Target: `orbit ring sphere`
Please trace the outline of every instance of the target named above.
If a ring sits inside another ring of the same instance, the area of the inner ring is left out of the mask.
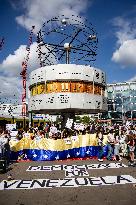
[[[67,18],[63,15],[61,16],[55,17],[49,20],[44,23],[41,29],[37,34],[38,52],[41,67],[42,66],[58,64],[63,64],[68,63],[75,64],[90,65],[90,61],[95,61],[96,57],[96,53],[98,41],[97,35],[91,23],[87,22],[87,20],[83,21],[81,17],[72,15],[72,17],[71,18]]]

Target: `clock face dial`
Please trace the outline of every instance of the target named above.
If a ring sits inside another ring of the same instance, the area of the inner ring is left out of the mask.
[[[70,63],[71,64],[75,64],[90,65],[92,61],[95,61],[98,41],[97,35],[95,31],[92,26],[93,25],[80,17],[72,15],[71,18],[68,18],[63,15],[61,16],[55,17],[51,19],[44,23],[41,29],[37,34],[38,51],[38,55],[40,60],[40,65],[43,66],[49,65]]]

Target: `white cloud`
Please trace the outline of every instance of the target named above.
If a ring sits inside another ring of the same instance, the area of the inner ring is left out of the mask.
[[[132,40],[136,38],[136,26],[133,22],[133,20],[129,21],[126,19],[121,18],[123,17],[116,17],[115,19],[114,17],[113,24],[116,28],[117,27],[118,30],[115,33],[115,34],[117,38],[117,45],[121,45],[127,40]]]
[[[30,30],[31,26],[35,25],[37,31],[41,28],[42,24],[53,17],[61,15],[64,15],[68,17],[71,17],[72,14],[76,16],[80,15],[81,13],[85,12],[86,8],[92,3],[92,0],[91,1],[87,0],[24,0],[23,3],[23,7],[25,11],[25,13],[20,16],[16,17],[16,19],[17,23],[29,30]]]
[[[128,80],[129,81],[131,82],[136,81],[136,74],[135,76]]]
[[[0,71],[1,75],[0,80],[0,99],[1,101],[5,101],[8,99],[14,101],[18,99],[19,102],[21,100],[22,84],[21,78],[20,74],[22,70],[22,62],[23,62],[25,58],[27,53],[26,49],[26,45],[20,45],[20,46],[16,51],[15,49],[14,53],[7,56],[0,65]],[[27,69],[27,91],[28,89],[28,82],[29,78],[28,77],[30,72],[35,69],[40,67],[40,63],[38,58],[37,49],[37,44],[35,41],[30,47],[30,52],[28,64]],[[54,62],[55,65],[56,61],[52,54],[49,55],[48,60]],[[45,48],[45,49],[41,50],[46,53],[47,53],[50,51]],[[50,48],[49,45],[48,48]]]
[[[20,45],[20,47],[16,50],[15,50],[13,54],[9,54],[3,61],[0,65],[0,71],[6,76],[15,76],[19,77],[20,75],[21,70],[22,68],[21,66],[24,59],[27,53],[26,50],[26,45]],[[31,54],[30,54],[32,59],[36,59],[35,58],[37,54],[35,53],[36,47],[36,43],[33,43],[31,46]],[[35,63],[32,62],[31,68],[32,70],[32,68]],[[30,68],[27,69],[30,70]]]
[[[136,39],[132,40],[127,40],[123,42],[119,48],[119,49],[116,50],[113,54],[112,59],[114,62],[122,64],[124,67],[129,66],[136,66]]]
[[[12,77],[8,78],[3,76],[0,76],[0,103],[13,103],[17,104],[21,102],[21,87],[22,89],[21,81],[20,79],[16,77]]]
[[[22,63],[26,57],[27,53],[26,49],[26,45],[20,45],[20,46],[16,51],[15,49],[14,54],[9,54],[3,61],[0,65],[0,71],[4,76],[11,77],[15,76],[19,77],[22,67],[21,68]],[[27,72],[28,74],[33,70],[40,67],[40,62],[38,58],[37,48],[37,44],[35,41],[30,47],[30,53],[28,63]],[[53,55],[50,54],[50,57],[49,55],[48,60],[54,62],[55,65],[56,61]],[[50,51],[45,48],[45,49],[41,51],[47,53]],[[48,62],[47,60],[46,62]]]
[[[132,18],[131,21],[129,21],[120,17],[118,17],[113,20],[113,25],[117,27],[118,30],[117,30],[115,34],[117,38],[117,48],[114,52],[112,57],[112,61],[117,62],[115,63],[119,63],[124,66],[122,67],[136,66],[136,59],[135,55],[136,49],[136,27],[134,22]]]

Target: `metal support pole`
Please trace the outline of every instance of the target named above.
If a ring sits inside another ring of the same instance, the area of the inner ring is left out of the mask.
[[[94,77],[95,71],[93,69],[93,95],[94,93]]]
[[[24,119],[23,128],[25,132],[26,130],[26,120],[24,115]]]
[[[29,128],[33,127],[33,113],[31,112],[29,112]]]
[[[12,116],[12,121],[14,125],[14,116]]]
[[[69,51],[70,50],[66,49],[66,64],[69,64],[69,58],[70,60],[69,55]]]
[[[33,127],[33,115],[31,111],[31,127]]]

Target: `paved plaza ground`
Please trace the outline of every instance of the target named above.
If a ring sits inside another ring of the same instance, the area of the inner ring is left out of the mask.
[[[136,188],[133,183],[128,183],[126,184],[122,184],[99,186],[90,186],[68,187],[54,187],[50,188],[28,189],[18,189],[4,190],[0,190],[0,205],[60,205],[67,205],[71,204],[78,205],[97,205],[101,204],[112,205],[132,205],[136,204]],[[60,179],[66,178],[64,170],[58,171],[52,171],[48,172],[44,171],[26,171],[29,166],[35,166],[62,165],[80,165],[101,164],[97,160],[93,160],[88,160],[54,161],[47,161],[49,162],[44,161],[40,162],[34,161],[14,163],[10,165],[8,172],[5,174],[0,173],[0,182],[7,179],[7,174],[11,173],[13,178],[16,180],[49,179],[57,179],[62,178]],[[113,176],[126,175],[130,175],[136,179],[136,167],[122,167],[120,168],[96,169],[87,170],[90,175],[86,177],[96,177]],[[123,159],[122,163],[127,165],[128,163],[126,159]],[[101,162],[102,164],[110,162],[104,159],[104,162]]]

